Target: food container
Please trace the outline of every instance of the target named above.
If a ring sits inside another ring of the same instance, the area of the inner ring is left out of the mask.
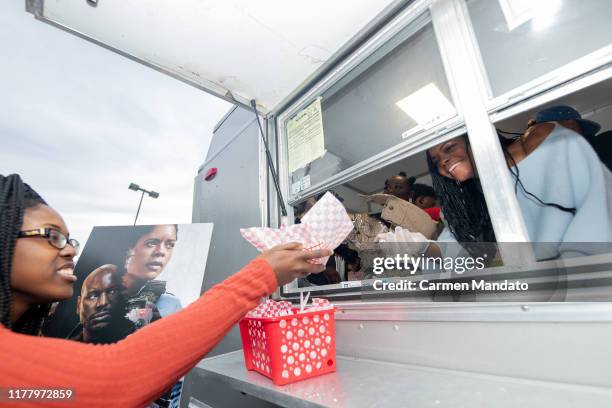
[[[256,371],[272,379],[275,384],[282,385],[336,371],[336,349],[335,345],[334,308],[319,310],[299,312],[300,308],[292,308],[294,314],[284,316],[270,317],[246,317],[240,321],[240,329],[246,366],[248,370]]]

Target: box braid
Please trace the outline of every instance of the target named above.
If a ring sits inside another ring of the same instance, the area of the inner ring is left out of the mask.
[[[30,186],[23,182],[18,175],[14,174],[7,177],[0,175],[0,323],[14,331],[26,334],[38,334],[43,321],[50,309],[50,305],[38,305],[27,311],[13,327],[11,320],[11,296],[10,275],[12,268],[12,260],[18,234],[21,229],[25,210],[46,203]]]
[[[438,169],[427,151],[427,161],[433,184],[434,189],[439,199],[442,210],[451,232],[458,242],[472,242],[485,241],[494,242],[495,238],[483,192],[478,182],[473,178],[463,182],[459,182],[439,174]]]
[[[432,180],[433,187],[439,200],[445,218],[452,234],[459,243],[473,256],[482,256],[489,253],[488,259],[493,260],[495,252],[494,244],[496,240],[483,192],[479,183],[474,177],[464,182],[459,182],[439,174],[438,169],[427,152],[427,161]],[[468,138],[464,136],[467,146],[469,146]]]

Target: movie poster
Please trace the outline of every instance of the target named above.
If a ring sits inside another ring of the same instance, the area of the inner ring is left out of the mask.
[[[95,344],[113,343],[122,339],[144,326],[177,312],[198,298],[200,294],[212,232],[213,224],[187,224],[181,225],[170,224],[166,225],[110,226],[94,227],[75,268],[75,274],[78,279],[75,284],[73,297],[59,304],[44,327],[44,335]],[[182,379],[153,403],[151,407],[179,407]]]

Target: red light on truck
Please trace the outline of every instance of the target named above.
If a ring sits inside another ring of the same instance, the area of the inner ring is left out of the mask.
[[[206,171],[204,178],[205,181],[209,181],[213,179],[216,175],[218,171],[218,168],[214,167]]]

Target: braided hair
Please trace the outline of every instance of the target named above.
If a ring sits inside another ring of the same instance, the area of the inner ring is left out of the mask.
[[[473,177],[463,182],[459,182],[441,175],[427,151],[427,161],[433,184],[434,189],[438,197],[450,230],[458,242],[495,242],[495,236],[482,189],[479,182]],[[466,146],[470,146],[468,139],[464,136]]]
[[[0,174],[0,323],[13,331],[31,335],[39,334],[41,326],[50,309],[51,304],[32,306],[13,327],[11,321],[11,295],[10,276],[12,268],[12,261],[17,238],[22,225],[25,210],[46,203],[31,187],[22,181],[19,175],[14,174],[6,177]]]
[[[432,178],[433,186],[442,208],[445,219],[452,234],[472,256],[481,256],[486,253],[495,252],[494,246],[490,243],[495,243],[496,239],[481,184],[474,177],[463,182],[459,182],[439,174],[438,167],[434,164],[428,151],[427,153],[427,163]],[[464,136],[467,147],[470,141]]]

